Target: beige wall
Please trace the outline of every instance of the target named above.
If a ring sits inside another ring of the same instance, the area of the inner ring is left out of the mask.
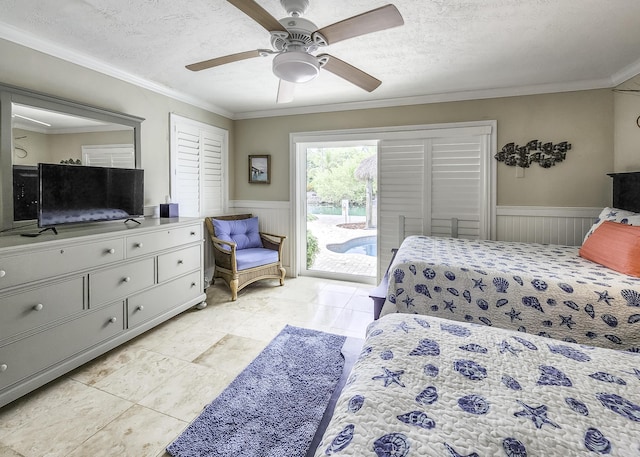
[[[0,82],[111,110],[145,118],[141,127],[142,166],[145,170],[145,205],[153,205],[164,202],[164,198],[169,192],[169,113],[174,113],[228,130],[230,134],[230,151],[233,150],[233,121],[213,113],[136,86],[117,79],[0,39]]]
[[[637,76],[617,87],[621,89],[634,90],[639,92],[614,92],[615,106],[615,131],[614,140],[615,150],[614,171],[619,172],[640,171],[640,127],[637,123],[640,115],[640,76]]]
[[[497,201],[499,205],[548,206],[605,206],[610,204],[611,184],[605,173],[613,171],[613,96],[610,89],[577,92],[419,105],[379,109],[279,117],[236,121],[236,162],[241,165],[235,169],[235,184],[230,197],[240,200],[289,200],[289,133],[297,132],[456,122],[494,119],[498,121],[498,149],[508,142],[523,144],[532,139],[555,142],[568,141],[573,145],[565,161],[549,169],[543,169],[536,164],[525,171],[523,178],[516,178],[516,168],[498,164]],[[270,186],[247,184],[246,157],[250,154],[272,154],[273,177]]]

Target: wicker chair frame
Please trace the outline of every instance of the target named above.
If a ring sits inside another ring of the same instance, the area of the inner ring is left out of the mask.
[[[231,215],[210,217],[204,218],[212,243],[215,262],[215,270],[211,281],[213,285],[216,278],[221,278],[230,288],[232,301],[236,301],[238,292],[253,282],[264,279],[279,279],[280,286],[284,285],[286,271],[282,266],[282,254],[284,241],[286,236],[272,234],[264,232],[259,232],[264,248],[278,251],[278,261],[276,262],[242,270],[237,270],[236,253],[236,243],[222,240],[216,237],[215,230],[211,219],[228,220],[239,220],[251,218],[251,214]]]

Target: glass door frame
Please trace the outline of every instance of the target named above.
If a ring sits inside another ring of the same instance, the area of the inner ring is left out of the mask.
[[[294,236],[292,242],[294,252],[292,269],[296,272],[296,275],[309,276],[370,284],[377,284],[379,278],[375,277],[355,275],[341,273],[307,269],[306,260],[307,200],[306,196],[307,182],[307,167],[306,152],[308,148],[349,146],[356,145],[369,145],[377,147],[378,141],[375,136],[369,133],[321,132],[315,132],[308,134],[291,134],[291,169],[293,176],[291,183],[292,206],[291,231]],[[376,271],[380,271],[379,260],[376,256]]]

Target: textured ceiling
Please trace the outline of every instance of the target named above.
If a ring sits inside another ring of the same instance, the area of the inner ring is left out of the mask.
[[[234,118],[257,115],[321,110],[343,102],[355,107],[444,99],[469,98],[614,86],[640,72],[640,0],[392,0],[404,18],[404,26],[346,40],[328,47],[326,51],[382,80],[382,85],[371,94],[326,71],[309,83],[298,85],[293,103],[276,105],[278,81],[271,71],[271,57],[250,59],[194,73],[185,69],[186,64],[234,53],[270,47],[269,33],[226,0],[58,0],[45,2],[37,0],[0,0],[0,36],[90,66],[113,69],[113,73],[144,81]],[[314,22],[319,28],[389,3],[385,0],[312,0],[304,17]],[[287,16],[279,0],[256,0],[277,19]]]

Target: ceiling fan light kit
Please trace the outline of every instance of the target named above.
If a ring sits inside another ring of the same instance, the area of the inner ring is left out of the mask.
[[[322,68],[369,92],[373,91],[382,83],[378,79],[343,61],[328,54],[313,55],[320,48],[339,41],[405,24],[395,5],[389,4],[335,23],[320,29],[312,22],[301,17],[309,6],[309,0],[279,0],[290,17],[277,20],[254,0],[227,0],[267,30],[271,35],[271,44],[274,50],[261,49],[233,54],[187,65],[187,70],[198,71],[249,58],[275,54],[272,65],[272,71],[280,80],[277,103],[293,101],[293,84],[309,82],[318,76]]]
[[[318,76],[320,67],[318,60],[315,56],[302,51],[292,51],[276,55],[273,60],[273,72],[278,78],[295,83],[304,83],[310,81]]]

